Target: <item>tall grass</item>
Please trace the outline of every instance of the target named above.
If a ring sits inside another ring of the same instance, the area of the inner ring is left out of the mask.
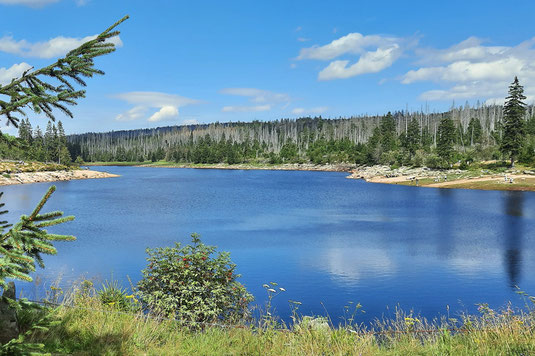
[[[139,312],[127,311],[118,304],[102,300],[93,286],[87,283],[75,287],[66,293],[61,304],[52,310],[53,318],[60,322],[45,332],[33,334],[33,342],[44,342],[46,351],[57,354],[92,355],[531,355],[535,354],[535,313],[529,304],[523,310],[513,310],[510,306],[496,312],[482,303],[479,315],[463,315],[458,318],[442,317],[431,321],[397,309],[394,318],[377,320],[370,325],[359,324],[354,312],[350,312],[344,323],[334,327],[328,318],[294,315],[292,324],[287,326],[280,322],[267,309],[261,318],[237,325],[185,325],[181,322]],[[134,298],[130,298],[132,304],[136,303]]]

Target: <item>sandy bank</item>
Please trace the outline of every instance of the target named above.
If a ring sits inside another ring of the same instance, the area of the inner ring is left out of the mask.
[[[0,175],[0,185],[4,185],[23,184],[44,182],[63,181],[82,179],[109,178],[119,176],[117,175],[109,173],[89,170],[71,170],[69,171],[55,171],[33,172],[29,172],[5,174]]]
[[[415,168],[403,167],[396,169],[392,169],[387,166],[373,166],[369,167],[358,167],[346,178],[357,179],[363,179],[368,182],[373,183],[409,185],[422,187],[439,188],[452,188],[471,189],[494,190],[512,190],[535,191],[535,171],[518,171],[511,169],[506,172],[498,174],[483,169],[478,172],[474,171],[465,171],[457,169],[443,170],[435,170],[424,167],[422,168]]]

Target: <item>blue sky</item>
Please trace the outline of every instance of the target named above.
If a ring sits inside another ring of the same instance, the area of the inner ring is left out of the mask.
[[[439,111],[446,110],[454,103],[501,102],[507,93],[507,87],[516,74],[525,88],[529,103],[535,99],[535,29],[532,18],[535,11],[535,1],[485,1],[204,1],[0,0],[0,85],[30,66],[39,67],[50,63],[89,36],[97,34],[127,13],[131,18],[120,26],[120,46],[114,54],[97,59],[97,66],[105,71],[107,75],[88,80],[87,95],[73,110],[75,118],[71,119],[58,115],[69,133],[131,129],[193,123],[263,120],[319,115],[331,117],[384,113],[401,109]],[[34,125],[46,126],[46,119],[30,115]]]

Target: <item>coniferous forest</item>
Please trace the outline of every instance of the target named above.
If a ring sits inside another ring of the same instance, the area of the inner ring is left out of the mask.
[[[381,116],[363,116],[333,119],[314,117],[287,119],[265,122],[261,121],[160,127],[160,128],[73,135],[67,137],[70,155],[74,158],[79,157],[86,162],[123,162],[164,161],[180,163],[226,163],[231,164],[256,162],[273,164],[296,163],[328,164],[345,162],[368,165],[375,164],[425,166],[436,168],[447,167],[453,163],[468,164],[475,161],[507,158],[500,149],[504,132],[504,107],[497,105],[479,105],[473,108],[467,104],[463,107],[453,108],[448,112],[427,114],[422,111],[414,112],[399,111]],[[535,107],[528,106],[522,116],[525,133],[518,158],[522,163],[532,163],[535,158]]]

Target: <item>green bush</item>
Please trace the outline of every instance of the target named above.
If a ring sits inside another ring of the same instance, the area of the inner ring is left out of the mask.
[[[142,271],[143,277],[138,284],[138,295],[142,303],[143,307],[154,313],[161,314],[168,317],[175,317],[180,320],[199,322],[222,321],[234,322],[245,318],[248,313],[248,305],[253,299],[252,295],[248,293],[244,286],[235,279],[241,276],[235,273],[236,264],[231,263],[229,252],[223,252],[215,255],[216,247],[203,244],[198,234],[191,234],[193,244],[181,247],[179,243],[172,247],[147,249],[149,266]]]
[[[447,166],[444,160],[438,156],[434,154],[432,154],[427,157],[425,161],[425,165],[430,168],[436,169],[440,169],[448,167]]]

